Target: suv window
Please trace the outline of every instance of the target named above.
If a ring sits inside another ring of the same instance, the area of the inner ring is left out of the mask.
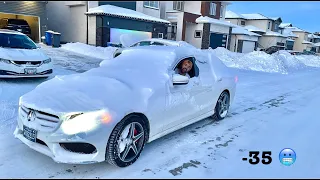
[[[162,43],[157,42],[153,42],[151,45],[164,46],[164,44]]]
[[[35,43],[29,38],[25,35],[16,34],[4,33],[0,33],[0,47],[9,48],[26,49],[36,49],[37,47]]]

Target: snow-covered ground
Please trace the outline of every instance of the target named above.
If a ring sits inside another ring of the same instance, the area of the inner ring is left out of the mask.
[[[320,126],[318,111],[320,99],[320,78],[320,58],[315,56],[292,56],[282,52],[277,55],[267,55],[261,52],[254,52],[247,54],[232,53],[220,48],[212,51],[238,74],[239,80],[235,100],[226,119],[219,122],[214,122],[208,118],[166,136],[147,145],[136,163],[126,168],[116,168],[106,163],[83,165],[57,164],[48,157],[29,148],[12,135],[16,122],[18,100],[20,96],[34,88],[46,79],[8,80],[0,80],[0,143],[0,178],[237,178],[315,178],[320,177],[319,164],[320,158],[318,154],[320,147],[317,142],[317,131]],[[68,74],[81,72],[97,66],[102,59],[81,55],[70,46],[73,52],[62,48],[56,49],[43,47],[55,64],[55,74]],[[268,165],[251,165],[241,159],[248,156],[248,151],[272,151],[272,163]],[[291,166],[287,167],[280,164],[278,157],[279,152],[285,147],[292,148],[297,154],[297,161]]]

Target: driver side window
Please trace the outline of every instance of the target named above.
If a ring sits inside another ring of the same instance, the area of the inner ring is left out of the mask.
[[[195,62],[195,58],[193,57],[188,57],[183,59],[178,63],[174,69],[176,75],[177,74],[178,74],[186,76],[190,78],[197,77],[199,73],[198,72],[198,68]]]

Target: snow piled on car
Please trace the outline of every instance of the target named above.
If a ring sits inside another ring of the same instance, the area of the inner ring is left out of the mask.
[[[82,43],[77,42],[75,43],[68,43],[61,46],[62,49],[85,55],[97,58],[106,60],[107,59],[111,59],[113,58],[113,54],[117,48],[115,47],[97,47],[89,45]]]
[[[213,50],[204,50],[212,53],[218,57],[224,62],[226,66],[234,68],[249,70],[265,72],[272,73],[278,73],[287,74],[290,72],[306,68],[307,67],[320,67],[320,57],[312,55],[298,55],[296,56],[292,55],[286,51],[280,51],[271,55],[261,51],[256,51],[248,53],[239,53],[233,52],[221,47],[219,47]]]

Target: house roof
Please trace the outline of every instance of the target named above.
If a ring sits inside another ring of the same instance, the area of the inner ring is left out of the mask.
[[[226,21],[215,19],[205,16],[203,17],[204,16],[200,16],[200,17],[196,19],[196,23],[207,23],[219,25],[224,26],[231,27],[235,27],[237,26],[233,24]]]
[[[247,19],[250,20],[273,20],[271,19],[270,18],[259,13],[253,13],[251,14],[240,14],[243,16]]]
[[[292,32],[290,31],[288,32],[283,32],[283,34],[289,37],[293,37],[298,38],[298,36]]]
[[[292,32],[305,32],[305,31],[299,28],[295,27],[285,27],[285,29],[290,30]]]
[[[286,41],[295,41],[295,40],[288,38],[287,37]]]
[[[320,39],[320,36],[318,36],[314,34],[310,34],[309,33],[308,38],[316,39]]]
[[[279,18],[281,22],[282,21],[281,17],[271,17],[269,18],[275,21],[279,20]]]
[[[260,37],[261,35],[248,31],[246,28],[239,26],[236,27],[232,29],[232,34],[239,34],[243,35],[256,36]]]
[[[225,14],[225,18],[228,19],[245,19],[245,17],[232,11],[227,10]]]
[[[305,40],[301,43],[304,44],[313,44],[313,43]]]
[[[266,36],[270,36],[283,37],[287,38],[289,36],[287,36],[283,34],[279,34],[281,33],[271,31],[267,31],[264,35]]]
[[[266,31],[258,28],[254,26],[250,25],[245,26],[246,29],[253,32],[261,32],[266,33]]]
[[[155,22],[162,23],[170,24],[170,22],[169,21],[158,18],[144,14],[144,13],[139,12],[129,9],[111,5],[104,5],[93,8],[90,8],[88,12],[87,12],[84,14],[91,15],[107,15],[120,17],[124,18],[135,19],[139,20]]]
[[[291,27],[292,27],[292,23],[281,23],[279,26],[280,28]]]

